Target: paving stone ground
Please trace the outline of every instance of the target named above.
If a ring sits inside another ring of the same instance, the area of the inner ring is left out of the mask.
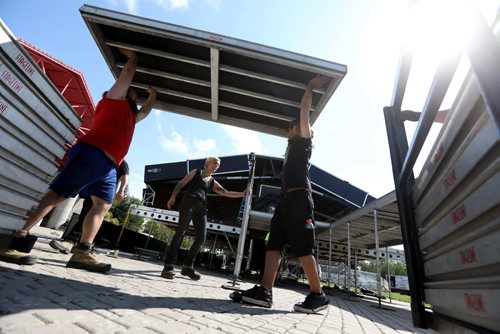
[[[31,253],[39,258],[35,266],[22,266],[0,262],[0,333],[52,333],[106,333],[145,333],[225,333],[229,334],[248,333],[272,334],[277,333],[312,333],[325,334],[348,333],[433,333],[433,331],[418,329],[412,326],[409,304],[397,302],[383,304],[388,310],[377,308],[378,302],[368,297],[350,301],[345,299],[346,295],[336,292],[330,296],[331,306],[320,314],[308,315],[292,312],[293,305],[303,300],[308,288],[290,284],[273,289],[274,303],[272,310],[231,302],[228,297],[230,291],[220,287],[227,282],[227,276],[221,273],[197,268],[203,275],[202,279],[196,282],[179,275],[173,281],[159,277],[162,267],[161,262],[150,262],[122,256],[113,258],[101,255],[102,260],[110,262],[114,268],[107,274],[92,273],[64,267],[69,257],[50,248],[45,240],[39,240]],[[242,282],[242,288],[249,288],[258,282]],[[51,230],[38,229],[37,232],[52,234]]]

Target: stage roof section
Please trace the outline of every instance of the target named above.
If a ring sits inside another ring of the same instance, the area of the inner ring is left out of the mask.
[[[326,87],[314,91],[311,112],[311,125],[315,122],[347,72],[345,65],[221,35],[91,6],[85,4],[79,10],[115,78],[117,78],[127,59],[119,52],[119,48],[134,50],[138,56],[139,65],[132,86],[145,89],[149,84],[156,88],[159,94],[155,108],[184,115],[231,125],[284,137],[290,121],[299,116],[300,102],[308,81],[319,73],[332,79]],[[146,97],[146,91],[140,90],[141,99]]]
[[[371,249],[375,248],[375,234],[374,223],[376,210],[377,227],[379,243],[379,247],[388,247],[403,244],[401,229],[401,225],[395,192],[393,191],[377,199],[335,221],[331,224],[332,236],[332,242],[339,244],[347,244],[348,227],[346,223],[350,223],[351,247]],[[319,234],[318,239],[324,241],[329,240],[329,232],[326,230]]]
[[[86,131],[92,125],[95,114],[95,108],[94,103],[89,91],[82,73],[75,69],[25,41],[20,39],[19,42],[29,54],[36,63],[66,99],[71,106],[82,119],[81,130]]]

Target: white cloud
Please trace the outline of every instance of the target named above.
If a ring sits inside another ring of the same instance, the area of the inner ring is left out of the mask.
[[[220,9],[220,5],[222,1],[223,0],[204,0],[217,11]]]
[[[137,0],[124,0],[125,3],[127,7],[128,12],[135,15],[137,14]]]
[[[160,144],[166,151],[182,155],[188,158],[202,158],[214,153],[216,148],[216,142],[213,138],[201,139],[197,139],[189,140],[189,138],[184,137],[172,128],[169,135],[165,135],[161,124],[157,122],[157,127],[160,133]]]
[[[184,9],[188,9],[193,0],[150,0],[146,1],[160,7],[166,10]],[[122,4],[126,6],[128,13],[135,15],[139,14],[138,13],[139,5],[139,0],[106,0],[111,6],[116,7]],[[221,0],[206,0],[208,4],[218,11],[220,4]]]
[[[216,143],[214,139],[209,138],[209,139],[204,140],[200,140],[196,139],[194,142],[195,147],[198,155],[201,156],[205,155],[212,151],[214,151],[216,147]]]
[[[260,154],[264,154],[268,152],[260,140],[257,132],[245,129],[235,127],[227,125],[222,125],[223,129],[230,138],[233,147],[236,154],[246,154],[252,152]]]
[[[182,8],[186,8],[189,6],[190,0],[169,0],[171,10],[172,9]]]
[[[159,6],[165,9],[184,9],[188,8],[190,3],[193,0],[154,0],[154,4],[155,3]]]
[[[157,127],[160,133],[160,142],[162,147],[167,151],[176,153],[181,154],[188,154],[188,145],[183,137],[178,133],[174,129],[168,137],[164,134],[162,126],[158,122]]]

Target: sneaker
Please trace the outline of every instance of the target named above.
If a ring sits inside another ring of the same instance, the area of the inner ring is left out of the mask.
[[[93,249],[83,249],[76,246],[74,250],[73,255],[67,263],[65,267],[79,269],[83,269],[88,271],[104,273],[111,270],[111,264],[99,262],[98,257]]]
[[[160,276],[163,278],[169,279],[173,279],[175,276],[175,272],[173,266],[165,266],[163,270],[162,271]]]
[[[196,281],[201,279],[201,275],[192,268],[184,267],[183,267],[181,271],[181,275],[187,276],[193,280],[195,280]]]
[[[242,302],[242,297],[241,292],[237,291],[232,292],[229,296],[230,298],[231,299],[236,302]]]
[[[49,242],[49,245],[54,249],[58,250],[62,253],[65,254],[69,254],[72,250],[76,243],[71,240],[56,240],[54,239]]]
[[[27,253],[22,253],[14,249],[1,249],[0,252],[0,260],[3,261],[16,264],[23,265],[34,265],[37,261],[37,257],[35,256],[25,254]]]
[[[252,288],[241,292],[234,292],[230,294],[230,298],[234,301],[238,302],[241,301],[254,305],[260,306],[268,308],[271,308],[273,303],[272,300],[272,292],[267,290],[260,286],[256,285]]]
[[[314,293],[312,292],[307,295],[304,302],[295,304],[294,307],[294,311],[298,312],[311,314],[312,313],[316,313],[323,310],[327,309],[329,304],[329,299],[322,290],[321,294]]]

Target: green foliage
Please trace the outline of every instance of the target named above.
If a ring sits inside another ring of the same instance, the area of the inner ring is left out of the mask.
[[[170,243],[175,233],[175,229],[149,219],[130,214],[128,218],[128,222],[126,228],[141,233],[150,233],[153,238],[166,242],[168,244]],[[131,204],[141,205],[142,203],[140,199],[132,197],[126,197],[122,202],[118,203],[114,202],[110,210],[105,216],[105,220],[117,225],[121,225],[125,222],[129,208]],[[189,249],[194,241],[190,238],[184,238],[181,245],[182,248]]]
[[[391,261],[389,262],[390,270],[390,275],[399,275],[403,276],[407,275],[406,264],[403,262]],[[375,273],[376,271],[376,260],[371,260],[369,261],[365,261],[359,262],[360,270]],[[386,278],[387,274],[387,260],[383,258],[380,262],[381,276]]]
[[[151,231],[151,235],[156,239],[166,242],[167,244],[170,243],[171,239],[172,239],[174,234],[175,234],[175,229],[166,226],[162,224],[150,219],[146,219],[144,226],[143,232],[148,233]]]
[[[126,197],[119,203],[114,202],[109,212],[111,215],[112,219],[116,219],[116,225],[121,225],[125,222],[129,208],[131,204],[141,205],[142,203],[140,199],[133,197],[130,196]],[[130,214],[128,220],[126,228],[138,232],[143,232],[144,218]]]

